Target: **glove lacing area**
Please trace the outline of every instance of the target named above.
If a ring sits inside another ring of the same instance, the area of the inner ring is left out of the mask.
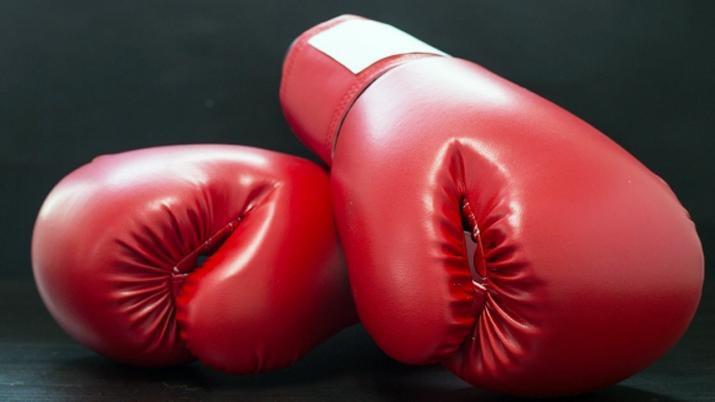
[[[218,260],[211,261],[213,254],[208,256],[204,264],[195,268],[185,279],[175,299],[176,309],[176,320],[179,325],[179,332],[181,339],[190,352],[203,364],[221,371],[235,373],[246,373],[246,370],[240,370],[225,361],[219,361],[203,354],[194,339],[198,333],[195,324],[189,311],[192,305],[196,307],[195,297],[199,291],[200,284],[204,281],[204,277],[219,270],[231,263],[219,263],[225,257],[217,256]],[[261,214],[260,210],[273,207],[269,204],[275,203],[278,191],[283,186],[281,182],[268,181],[251,188],[238,215],[210,238],[206,250],[213,250],[216,255],[221,253],[220,247],[226,242],[232,242],[232,247],[236,246],[236,241],[240,241],[243,236],[245,241],[251,235],[243,235],[254,213]],[[223,315],[220,320],[225,326],[224,330],[230,333],[235,319],[230,316]],[[264,368],[260,363],[252,367],[251,372],[261,372]],[[210,240],[216,239],[212,247]]]
[[[474,310],[477,315],[483,308],[486,300],[487,288],[487,272],[486,261],[484,257],[484,247],[476,217],[469,202],[466,197],[462,199],[461,206],[462,224],[465,236],[465,247],[467,251],[467,258],[471,274],[473,278],[472,282],[475,288]]]
[[[144,353],[152,354],[160,350],[186,349],[180,338],[180,329],[176,319],[177,313],[176,301],[188,276],[198,268],[197,261],[200,256],[208,255],[215,251],[236,228],[242,218],[239,216],[229,222],[191,251],[177,258],[170,254],[176,254],[173,248],[162,244],[162,235],[147,225],[131,235],[131,241],[116,240],[124,251],[118,264],[118,270],[123,273],[113,276],[117,291],[114,298],[121,312],[129,317],[130,325],[142,336]],[[166,212],[172,227],[178,223],[175,214],[168,205],[161,209]],[[202,233],[201,225],[195,219],[196,225],[193,230],[197,233]],[[188,350],[183,350],[183,355],[192,355]],[[178,230],[173,233],[182,233]]]
[[[457,333],[464,334],[460,344],[448,342],[437,359],[461,377],[465,373],[489,376],[498,375],[498,371],[514,369],[527,354],[535,334],[539,331],[535,324],[538,306],[535,302],[535,294],[541,286],[530,265],[524,249],[519,243],[514,223],[518,218],[518,209],[499,169],[494,167],[489,159],[477,152],[467,139],[450,141],[443,152],[439,170],[445,183],[450,183],[443,199],[446,208],[459,211],[461,234],[457,234],[457,225],[450,225],[449,233],[442,232],[449,242],[458,242],[457,237],[461,235],[463,244],[460,270],[469,269],[472,279],[472,307],[470,320],[465,319],[467,312],[463,309],[455,310],[457,320],[454,325],[462,328]]]
[[[185,281],[189,274],[203,265],[203,261],[222,245],[225,240],[233,233],[243,219],[243,215],[239,215],[225,225],[218,231],[212,235],[198,247],[185,256],[175,264],[171,271],[171,289],[174,300],[178,297],[181,289]]]
[[[191,278],[203,269],[208,264],[198,262],[205,259],[207,263],[213,254],[240,227],[240,223],[256,208],[265,202],[279,185],[275,183],[263,183],[250,191],[238,213],[216,231],[211,223],[215,216],[210,191],[204,191],[191,203],[178,206],[170,203],[161,203],[155,212],[160,215],[137,219],[137,227],[127,236],[114,240],[121,251],[112,265],[114,274],[108,277],[116,290],[112,295],[113,302],[120,313],[128,317],[129,324],[142,344],[141,349],[146,354],[164,354],[168,353],[184,357],[168,363],[177,363],[193,360],[195,356],[187,339],[181,305],[191,301]],[[147,218],[153,224],[142,223]]]

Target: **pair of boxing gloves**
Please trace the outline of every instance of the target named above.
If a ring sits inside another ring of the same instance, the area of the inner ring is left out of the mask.
[[[703,254],[693,223],[665,182],[600,132],[557,106],[475,64],[452,57],[388,25],[354,16],[341,16],[306,31],[291,45],[284,66],[279,98],[293,132],[330,167],[330,176],[309,160],[241,146],[199,145],[160,147],[100,157],[71,173],[52,190],[39,213],[33,236],[33,268],[40,294],[54,318],[78,342],[117,361],[146,366],[164,366],[196,360],[229,372],[247,373],[286,367],[330,335],[359,320],[385,353],[410,365],[440,363],[474,386],[523,395],[562,395],[589,391],[615,383],[650,365],[681,337],[695,313],[703,285]]]

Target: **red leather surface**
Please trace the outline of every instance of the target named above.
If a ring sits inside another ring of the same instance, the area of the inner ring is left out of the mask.
[[[346,250],[352,290],[360,318],[370,334],[387,353],[400,361],[419,364],[439,361],[468,382],[481,387],[524,395],[556,395],[582,392],[613,384],[648,366],[672,346],[685,331],[697,308],[703,283],[703,253],[693,222],[665,183],[614,142],[567,111],[471,62],[449,57],[430,57],[387,65],[347,109],[334,141],[334,158],[330,158],[333,194],[340,236]],[[316,108],[342,106],[320,104],[339,95],[316,97],[304,93],[282,95],[284,109],[297,134],[309,145],[326,141],[324,124],[314,128],[294,123],[310,117]],[[347,71],[321,52],[293,46],[285,62],[294,66],[289,80],[314,83],[316,93],[345,90],[300,65]],[[310,100],[302,103],[284,101],[300,96]],[[324,148],[314,146],[314,150],[325,158]],[[307,41],[310,30],[294,43]],[[465,244],[465,231],[473,244]]]
[[[32,253],[34,273],[41,296],[58,323],[77,341],[112,359],[137,365],[160,366],[185,362],[195,357],[207,364],[223,370],[246,373],[278,368],[288,365],[325,338],[355,321],[347,280],[333,222],[327,175],[313,163],[296,157],[246,147],[214,145],[166,146],[99,157],[66,177],[50,192],[39,214],[33,236]],[[200,268],[197,261],[202,254],[208,256]]]

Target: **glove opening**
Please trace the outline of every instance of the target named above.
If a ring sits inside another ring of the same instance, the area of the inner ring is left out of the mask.
[[[480,311],[483,307],[487,290],[487,272],[482,239],[475,215],[472,210],[469,201],[463,197],[461,204],[461,212],[466,254],[469,269],[472,276],[472,282],[475,288],[475,310]]]
[[[172,269],[170,278],[172,293],[176,299],[184,282],[190,273],[201,267],[205,262],[224,242],[237,227],[242,218],[239,216],[229,222],[217,232],[211,236],[198,247],[178,261]]]

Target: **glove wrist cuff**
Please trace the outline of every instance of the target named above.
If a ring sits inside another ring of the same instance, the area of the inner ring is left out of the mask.
[[[299,138],[325,162],[330,165],[338,132],[347,113],[360,95],[374,80],[392,68],[409,60],[446,54],[390,26],[352,15],[344,15],[315,26],[299,36],[290,47],[284,63],[280,93],[281,104],[288,123]],[[384,37],[387,44],[379,42]]]

